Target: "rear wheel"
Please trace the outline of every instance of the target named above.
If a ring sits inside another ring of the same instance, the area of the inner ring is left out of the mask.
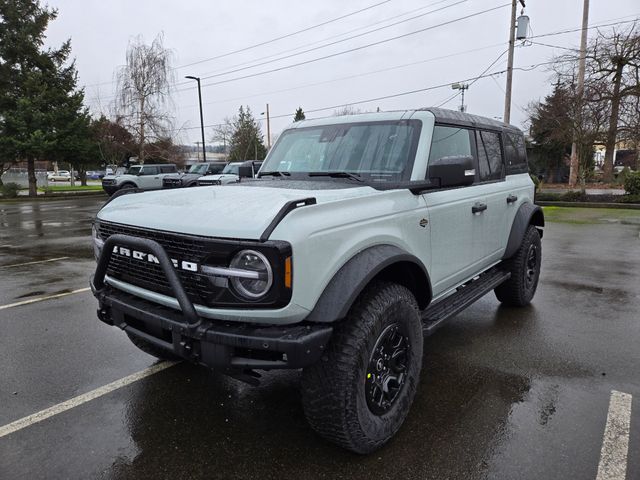
[[[141,338],[126,332],[128,337],[134,345],[144,352],[155,357],[159,359],[168,360],[179,360],[179,357],[167,350],[159,347]]]
[[[362,294],[346,318],[335,330],[325,355],[314,365],[304,370],[302,380],[302,395],[304,410],[308,421],[314,430],[328,440],[356,453],[369,453],[381,447],[398,431],[407,416],[418,386],[422,360],[423,338],[421,321],[416,300],[409,290],[400,285],[381,282],[373,285]]]
[[[529,304],[535,295],[539,279],[542,254],[540,234],[534,225],[530,225],[526,232],[521,245],[519,249],[514,256],[504,262],[504,268],[511,272],[511,277],[505,282],[500,285],[494,290],[498,300],[506,305],[513,306],[524,306]]]

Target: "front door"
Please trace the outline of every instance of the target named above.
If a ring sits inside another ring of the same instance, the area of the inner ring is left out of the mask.
[[[467,279],[476,272],[484,259],[485,249],[485,240],[484,235],[486,220],[482,206],[487,204],[483,195],[484,191],[480,185],[474,185],[429,192],[423,195],[427,205],[431,230],[431,268],[430,273],[434,297]],[[449,156],[471,155],[475,157],[475,140],[473,130],[455,126],[435,125],[429,159],[430,161]]]

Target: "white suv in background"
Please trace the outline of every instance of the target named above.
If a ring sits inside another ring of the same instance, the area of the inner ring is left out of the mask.
[[[166,175],[178,173],[175,164],[145,164],[143,165],[135,165],[128,168],[125,173],[114,175],[106,175],[102,180],[102,186],[106,193],[110,195],[121,189],[129,189],[152,190],[161,189],[163,184],[163,179]]]
[[[232,162],[226,165],[220,174],[208,175],[198,178],[198,186],[222,185],[239,182],[240,178],[239,169],[242,167],[247,167],[251,168],[251,177],[255,177],[259,170],[263,161],[250,160],[242,162]]]

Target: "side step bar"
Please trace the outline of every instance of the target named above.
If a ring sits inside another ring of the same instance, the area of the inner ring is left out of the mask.
[[[457,291],[449,296],[431,305],[424,310],[422,314],[423,326],[423,332],[425,336],[430,335],[447,320],[451,318],[463,310],[490,291],[505,281],[510,278],[511,274],[495,267],[476,278],[459,287]]]

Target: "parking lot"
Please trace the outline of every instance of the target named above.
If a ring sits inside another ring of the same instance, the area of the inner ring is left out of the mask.
[[[136,349],[122,332],[98,322],[95,313],[96,303],[87,286],[94,267],[89,224],[105,198],[86,198],[63,201],[0,203],[0,479],[67,478],[410,478],[467,479],[625,478],[599,475],[626,471],[626,479],[640,479],[640,246],[640,210],[618,216],[610,211],[568,217],[551,210],[543,241],[543,267],[539,290],[531,306],[523,309],[502,308],[492,294],[485,297],[426,340],[421,386],[406,423],[391,443],[371,456],[358,456],[341,450],[317,437],[305,422],[298,392],[299,372],[266,373],[257,388],[189,364],[163,364]],[[628,437],[628,453],[622,447]]]

